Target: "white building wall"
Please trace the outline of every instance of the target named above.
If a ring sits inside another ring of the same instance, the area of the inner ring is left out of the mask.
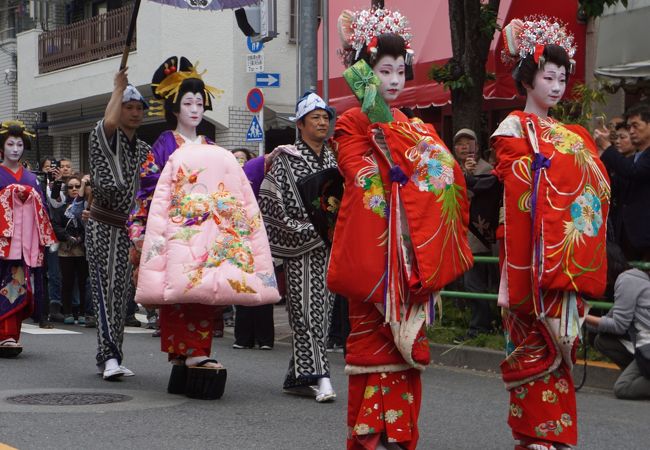
[[[246,133],[254,115],[245,107],[230,106],[229,109],[229,128],[221,130],[217,130],[215,138],[215,143],[227,149],[231,150],[243,147],[248,149],[257,154],[258,150],[258,143],[246,142]]]
[[[218,142],[226,147],[241,146],[256,150],[259,144],[245,142],[245,135],[252,117],[245,105],[246,94],[255,84],[255,75],[246,73],[245,56],[248,52],[245,38],[237,26],[233,11],[194,11],[175,8],[152,2],[142,2],[138,19],[137,49],[129,55],[129,80],[147,96],[151,95],[149,84],[154,70],[166,57],[184,55],[193,62],[199,61],[199,70],[207,69],[204,79],[206,83],[224,90],[224,94],[215,102],[214,110],[206,112],[206,118],[216,126]],[[113,77],[119,65],[121,55],[44,74],[38,74],[38,29],[18,34],[17,42],[19,78],[18,85],[18,110],[48,112],[47,120],[57,124],[48,128],[48,134],[55,137],[72,136],[87,131],[102,113],[113,86]],[[266,106],[276,112],[285,113],[293,112],[296,98],[296,45],[289,42],[290,0],[278,0],[278,37],[264,46],[265,72],[281,73],[281,87],[265,89]],[[56,139],[52,153],[57,157],[66,151],[61,139]],[[70,141],[72,155],[80,153],[79,143]]]

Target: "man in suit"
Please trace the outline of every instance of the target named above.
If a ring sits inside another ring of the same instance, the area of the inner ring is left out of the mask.
[[[625,114],[625,118],[630,131],[630,136],[632,143],[638,150],[634,157],[628,158],[621,154],[611,142],[609,132],[605,130],[595,130],[595,139],[601,153],[601,159],[610,173],[615,173],[617,177],[624,181],[624,191],[620,193],[620,202],[619,206],[622,217],[620,234],[621,238],[621,244],[627,260],[637,260],[650,261],[650,204],[650,103],[640,103],[629,109]]]

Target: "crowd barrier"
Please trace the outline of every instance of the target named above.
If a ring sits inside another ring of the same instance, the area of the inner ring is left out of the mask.
[[[462,299],[473,299],[478,300],[497,301],[498,295],[494,293],[473,292],[457,291],[443,290],[439,292],[442,298],[448,297]],[[498,264],[499,259],[495,256],[474,256],[474,260],[475,264]],[[608,310],[613,306],[613,302],[609,301],[595,300],[591,300],[587,302],[593,308]],[[634,267],[643,270],[650,270],[650,262],[631,262],[630,264]]]

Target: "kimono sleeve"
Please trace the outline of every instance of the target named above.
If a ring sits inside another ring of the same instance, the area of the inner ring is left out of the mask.
[[[145,160],[140,167],[139,174],[140,186],[136,194],[135,205],[130,215],[128,223],[129,236],[132,241],[137,241],[143,239],[145,232],[147,223],[147,219],[156,187],[171,152],[168,147],[175,146],[172,137],[172,142],[167,138],[172,133],[163,133],[156,141],[148,152]]]
[[[305,219],[297,219],[290,216],[289,208],[294,210],[302,205],[290,202],[286,195],[292,187],[290,185],[287,171],[289,165],[286,161],[286,155],[281,155],[274,162],[269,172],[265,177],[260,189],[259,198],[259,204],[266,228],[273,257],[288,258],[297,257],[324,244],[311,222]],[[299,194],[294,191],[294,197],[299,199]]]
[[[116,160],[116,149],[119,138],[118,136],[119,130],[117,130],[114,136],[109,140],[106,135],[103,126],[104,121],[100,120],[96,125],[90,136],[89,149],[89,161],[107,160]],[[115,191],[116,187],[114,181],[117,174],[113,172],[112,167],[119,167],[115,164],[109,165],[109,171],[99,170],[99,165],[90,163],[91,178],[93,182],[93,190]]]
[[[362,160],[364,154],[372,149],[372,144],[367,134],[367,130],[370,125],[370,122],[366,115],[362,113],[358,107],[344,114],[337,120],[334,137],[338,150],[338,167],[346,180],[354,179],[356,175],[357,169],[355,162]]]
[[[520,120],[516,115],[510,115],[501,123],[493,135],[491,136],[490,143],[495,152],[497,162],[494,171],[499,179],[502,183],[506,177],[511,171],[512,162],[522,156],[522,148],[525,153],[527,144],[524,138],[524,135]]]

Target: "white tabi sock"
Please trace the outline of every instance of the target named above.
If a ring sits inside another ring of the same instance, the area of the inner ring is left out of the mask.
[[[318,389],[320,393],[329,393],[333,392],[333,388],[329,377],[323,377],[318,379]]]
[[[118,362],[116,358],[112,358],[105,361],[104,370],[114,370],[119,368],[119,366]]]

